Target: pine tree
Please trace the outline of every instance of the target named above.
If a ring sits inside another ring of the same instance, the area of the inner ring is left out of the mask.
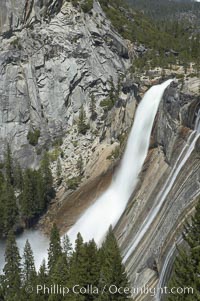
[[[68,265],[69,265],[70,260],[72,256],[72,249],[73,251],[72,245],[69,238],[67,234],[65,235],[64,235],[62,243],[62,245],[63,255],[64,253],[67,259]]]
[[[3,174],[0,170],[0,192],[2,190],[3,186],[5,183],[5,179]]]
[[[35,268],[35,266],[33,254],[29,241],[27,240],[25,244],[23,256],[22,269],[22,288],[20,296],[20,301],[25,301],[27,300],[31,301],[35,301],[37,299],[36,286],[37,274]],[[31,294],[26,291],[27,286],[28,287],[32,287],[33,289],[32,293]]]
[[[85,283],[94,287],[97,287],[97,289],[99,285],[100,271],[101,266],[100,265],[100,259],[99,252],[97,248],[97,246],[94,240],[92,240],[85,244],[86,254],[86,266]],[[91,301],[96,300],[96,294],[86,294],[85,296],[87,301]]]
[[[4,234],[4,206],[5,204],[2,197],[2,191],[0,188],[0,238],[2,238]]]
[[[5,293],[6,301],[18,301],[19,299],[21,283],[21,267],[19,251],[16,243],[13,231],[10,231],[7,238],[5,254],[5,265],[3,270],[4,272],[4,282],[3,284],[5,289]]]
[[[82,106],[79,113],[78,126],[78,132],[84,135],[85,135],[87,131],[89,128],[88,124],[86,122],[86,114],[84,110],[83,106]]]
[[[43,156],[43,158],[41,164],[41,168],[40,168],[43,179],[44,186],[47,202],[49,202],[52,196],[53,198],[54,194],[53,183],[53,178],[50,167],[50,163],[49,156],[47,152],[45,152]]]
[[[36,205],[36,213],[38,217],[46,208],[47,206],[45,195],[45,188],[44,181],[43,177],[41,173],[41,172],[40,168],[38,171],[34,171],[34,175],[35,191],[34,198]]]
[[[34,283],[36,277],[36,273],[34,261],[33,252],[31,248],[31,246],[28,240],[27,240],[25,244],[23,257],[22,272],[23,283],[25,284],[30,283]]]
[[[5,301],[5,297],[4,299],[5,295],[4,280],[4,276],[2,275],[0,275],[0,299],[1,301]]]
[[[102,289],[106,284],[108,287],[114,284],[117,287],[121,287],[125,288],[129,287],[128,279],[127,275],[125,271],[125,268],[122,263],[122,259],[118,245],[115,237],[112,230],[112,226],[110,228],[101,249],[101,270],[100,272],[101,274],[99,282],[99,285]],[[123,301],[127,299],[128,298],[128,294],[121,294],[117,293],[112,295],[107,291],[104,295],[99,297],[99,300],[105,301],[109,300],[117,301],[115,300]]]
[[[4,232],[4,214],[5,200],[3,194],[4,194],[5,180],[3,175],[0,171],[0,238],[3,236]]]
[[[23,178],[23,184],[22,193],[20,197],[21,212],[27,227],[29,227],[31,224],[33,218],[34,218],[36,210],[36,205],[34,197],[35,193],[34,179],[33,176],[32,172],[30,169],[26,169],[28,170],[25,170]]]
[[[58,259],[50,275],[50,283],[53,283],[68,287],[69,281],[69,270],[66,257],[63,253]],[[51,295],[48,300],[51,301],[61,301],[63,300],[63,296],[61,295]],[[67,296],[67,300],[69,300],[68,298]]]
[[[38,283],[41,285],[43,285],[48,282],[47,279],[47,274],[48,276],[47,270],[46,263],[44,259],[40,267],[38,274]]]
[[[44,259],[43,261],[38,272],[37,283],[42,286],[43,286],[48,283],[49,283],[49,279],[47,271],[46,263]],[[38,294],[36,299],[34,299],[40,301],[44,301],[48,300],[48,295],[46,295],[41,291],[39,291],[39,294]]]
[[[5,155],[5,165],[6,175],[6,179],[7,183],[12,185],[14,183],[13,172],[13,161],[11,151],[9,144],[7,144],[7,149]]]
[[[2,202],[3,206],[3,234],[5,235],[9,234],[8,233],[14,226],[17,222],[18,218],[18,209],[16,203],[16,199],[13,187],[8,183],[5,183],[2,190],[2,194],[0,197],[1,200],[0,203]]]
[[[17,189],[22,190],[23,180],[23,175],[21,167],[19,163],[17,161],[14,167],[14,176],[13,174],[14,181],[14,185]]]
[[[75,249],[73,253],[71,261],[70,274],[70,281],[69,286],[72,288],[74,285],[79,284],[81,288],[85,285],[86,285],[87,265],[87,255],[85,246],[83,242],[83,239],[80,233],[78,233],[77,238],[75,242]],[[72,293],[70,296],[70,300],[73,301],[82,301],[87,300],[85,296],[81,294],[77,294],[77,295]]]
[[[56,264],[60,256],[62,256],[62,250],[59,233],[57,228],[55,224],[54,224],[51,231],[50,238],[50,243],[48,251],[48,267],[50,275],[55,267]]]

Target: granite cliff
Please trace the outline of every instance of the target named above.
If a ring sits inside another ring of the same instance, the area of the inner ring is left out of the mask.
[[[148,87],[154,83],[163,80],[161,72],[135,80],[129,75],[130,59],[130,43],[124,40],[114,29],[102,10],[98,2],[94,1],[93,9],[88,13],[74,7],[70,2],[54,0],[45,1],[27,0],[9,0],[1,3],[0,30],[0,159],[2,160],[6,144],[10,143],[14,156],[23,166],[36,167],[45,148],[54,153],[58,150],[62,166],[63,182],[58,189],[57,198],[41,222],[42,227],[47,229],[52,222],[56,221],[63,234],[79,216],[107,186],[118,163],[132,122],[137,104]],[[167,90],[162,101],[155,121],[150,148],[138,185],[131,198],[128,205],[115,230],[125,261],[131,284],[140,287],[144,284],[155,286],[158,281],[166,255],[172,244],[179,237],[184,219],[191,214],[200,191],[200,176],[199,138],[193,133],[200,107],[199,96],[199,79],[185,75],[184,80],[172,84]],[[67,180],[78,176],[77,161],[81,153],[84,172],[81,186],[74,192],[67,187]],[[145,233],[139,241],[136,248],[132,249],[136,236],[141,230],[145,221],[151,218],[155,209],[160,203],[161,205]],[[77,124],[81,108],[84,109],[89,127],[85,135],[78,133]],[[39,132],[37,144],[33,145],[29,144],[28,133]],[[91,118],[91,107],[92,96],[95,100],[96,118]],[[118,100],[109,108],[108,98],[113,92]],[[64,139],[62,144],[55,150],[55,145],[60,138]],[[150,300],[149,297],[137,296],[134,300]],[[54,160],[52,169],[55,175],[56,164]],[[166,192],[165,184],[170,189]]]
[[[53,141],[63,136],[75,129],[80,109],[83,105],[90,128],[88,139],[84,139],[85,143],[96,138],[95,131],[99,132],[101,137],[101,131],[106,123],[107,114],[100,104],[101,101],[106,99],[112,89],[121,91],[121,83],[124,79],[130,63],[126,42],[115,32],[110,23],[106,18],[98,2],[94,1],[94,7],[90,13],[86,14],[79,8],[74,8],[70,2],[65,2],[61,8],[61,1],[26,1],[24,5],[23,1],[7,1],[0,4],[4,13],[1,18],[1,31],[0,62],[1,68],[0,75],[1,79],[0,90],[0,153],[2,158],[6,143],[10,143],[15,157],[20,161],[23,166],[36,166],[43,148],[51,148]],[[89,108],[92,94],[95,99],[97,115],[95,122],[91,121]],[[27,139],[29,133],[38,133],[39,138],[33,147]],[[130,93],[123,94],[118,106],[124,106],[130,97]],[[70,146],[71,138],[70,134],[66,143]]]

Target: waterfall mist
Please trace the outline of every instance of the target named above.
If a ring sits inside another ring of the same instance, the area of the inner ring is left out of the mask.
[[[126,207],[129,199],[137,183],[138,177],[141,170],[147,154],[149,145],[152,128],[159,104],[165,90],[173,80],[169,80],[159,85],[155,85],[147,91],[139,105],[137,110],[132,129],[130,133],[126,149],[120,166],[118,171],[114,177],[110,186],[96,201],[93,205],[86,210],[80,218],[68,232],[69,238],[73,244],[79,231],[83,237],[84,241],[88,241],[94,239],[98,244],[101,243],[110,225],[115,226]]]

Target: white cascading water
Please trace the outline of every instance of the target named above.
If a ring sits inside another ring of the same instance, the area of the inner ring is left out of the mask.
[[[170,174],[165,183],[165,184],[159,193],[157,198],[155,202],[156,206],[152,208],[142,224],[139,230],[134,237],[131,243],[129,248],[124,252],[124,262],[127,261],[130,256],[134,251],[137,247],[140,242],[143,238],[145,234],[153,222],[163,205],[167,196],[172,188],[175,182],[177,177],[185,164],[190,157],[190,156],[194,149],[197,141],[200,135],[200,110],[199,110],[195,126],[195,130],[191,133],[185,146],[182,150]]]
[[[91,207],[89,207],[67,234],[73,244],[79,231],[83,237],[84,241],[88,241],[94,238],[98,245],[101,243],[110,225],[114,227],[122,214],[133,191],[137,183],[138,177],[141,170],[148,151],[148,150],[152,128],[159,104],[165,90],[173,80],[167,80],[167,81],[159,85],[154,86],[147,91],[137,110],[133,126],[129,137],[128,142],[121,165],[108,190],[101,195]]]
[[[155,116],[157,112],[159,104],[165,89],[170,84],[172,80],[168,80],[162,84],[153,87],[146,93],[137,110],[134,125],[131,131],[127,146],[121,166],[109,189],[98,199],[94,205],[90,207],[70,230],[68,233],[73,243],[78,232],[81,232],[86,242],[87,241],[93,238],[100,243],[111,224],[114,226],[123,212],[130,196],[137,182],[137,177],[142,167],[144,161],[147,154],[151,132]],[[26,231],[16,239],[21,253],[22,254],[26,239],[28,239],[32,246],[35,258],[37,271],[38,270],[43,258],[47,259],[48,239],[38,231]],[[2,271],[4,264],[4,259],[5,243],[0,241],[0,272]]]

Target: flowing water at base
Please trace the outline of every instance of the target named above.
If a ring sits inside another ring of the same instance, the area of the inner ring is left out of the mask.
[[[69,231],[68,234],[73,244],[79,231],[83,237],[84,241],[88,241],[94,238],[97,243],[101,243],[110,225],[114,227],[125,209],[129,199],[137,183],[139,174],[141,170],[148,151],[151,133],[155,117],[164,92],[173,80],[167,80],[167,81],[159,85],[154,86],[147,91],[138,107],[131,132],[130,133],[126,149],[119,169],[107,191],[103,193],[89,209],[88,208],[81,217]]]

